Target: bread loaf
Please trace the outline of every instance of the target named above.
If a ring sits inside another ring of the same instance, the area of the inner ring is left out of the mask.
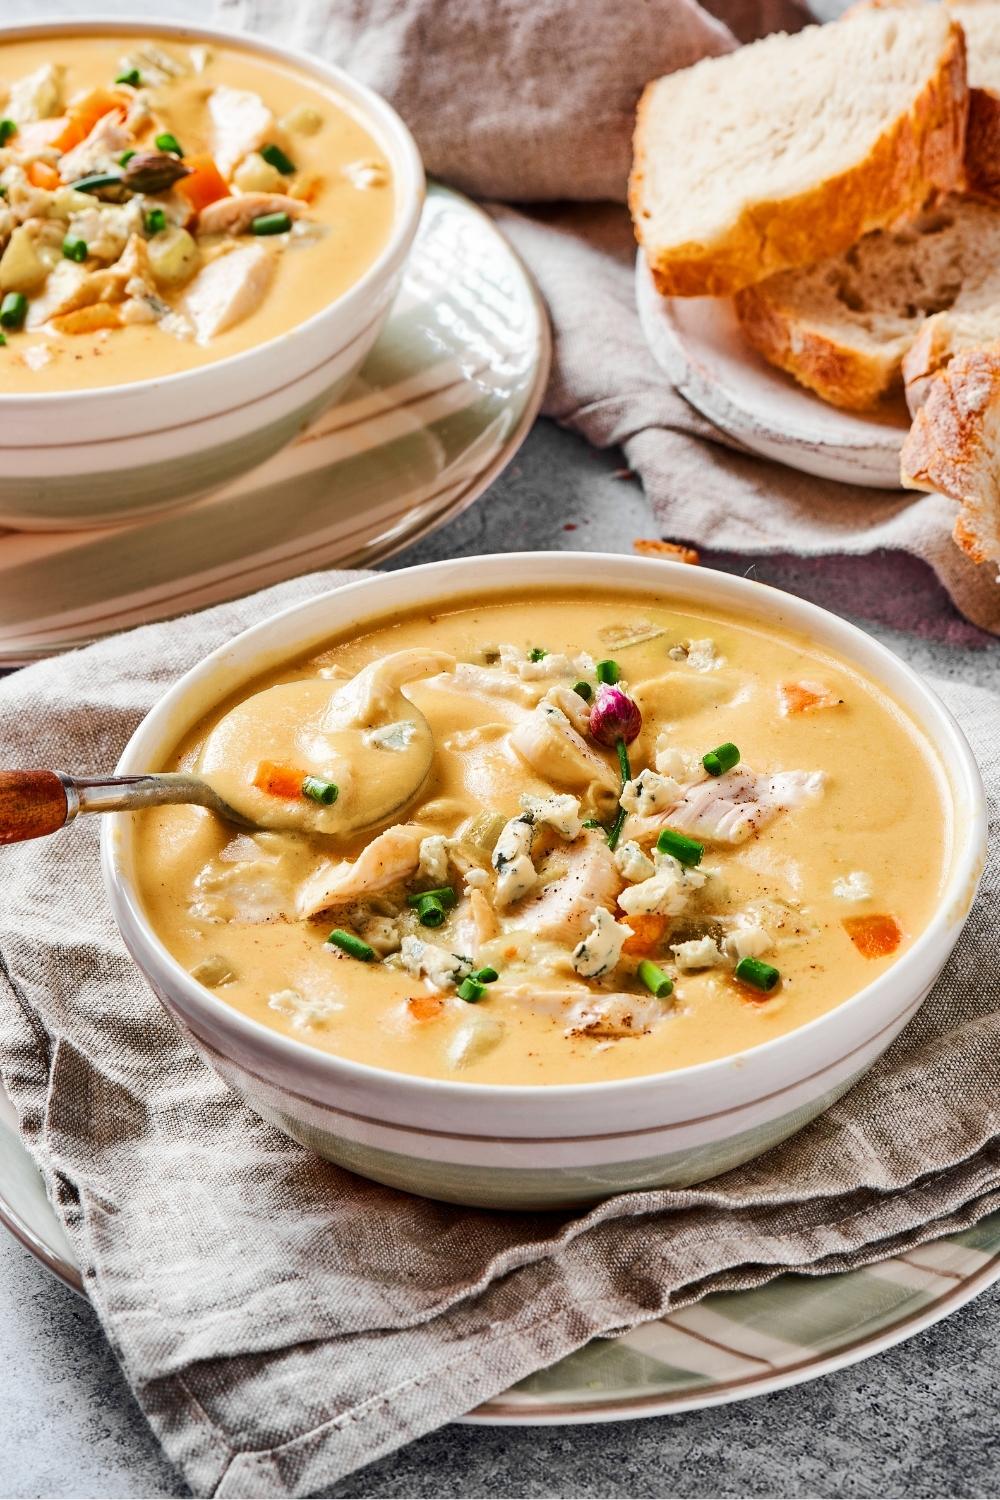
[[[957,501],[960,507],[953,534],[959,546],[977,562],[1000,562],[1000,345],[960,353],[931,384],[924,405],[917,412],[901,453],[901,481],[906,488],[938,491]]]
[[[969,113],[965,153],[966,182],[968,190],[1000,199],[1000,3],[996,0],[956,0],[949,8],[952,15],[961,25],[966,39],[969,98]]]
[[[836,406],[865,411],[904,380],[911,411],[921,403],[928,379],[957,351],[1000,338],[1000,207],[954,195],[897,231],[874,231],[841,255],[829,257],[808,269],[782,273],[737,294],[736,310],[747,339],[767,358]]]
[[[848,247],[867,232],[917,212],[935,190],[950,190],[960,177],[967,104],[963,34],[944,6],[921,5],[903,10],[861,9],[831,25],[773,35],[722,57],[707,59],[646,86],[639,106],[629,198],[636,230],[658,288],[668,296],[727,295],[786,268],[801,266]]]

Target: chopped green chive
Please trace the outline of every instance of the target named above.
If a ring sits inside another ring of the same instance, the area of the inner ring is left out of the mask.
[[[292,175],[296,170],[295,165],[281,148],[273,143],[267,143],[260,150],[260,156],[283,175]]]
[[[303,796],[315,802],[325,806],[329,806],[336,802],[339,794],[339,787],[331,781],[309,775],[305,777],[302,783],[301,791]]]
[[[17,133],[18,129],[17,122],[9,118],[2,118],[0,121],[0,146],[5,145],[9,139]]]
[[[619,664],[611,659],[607,659],[598,662],[595,669],[598,682],[603,684],[612,685],[617,684],[621,676]]]
[[[735,967],[735,977],[740,981],[764,992],[769,992],[775,988],[781,977],[778,969],[753,957],[744,957]]]
[[[471,977],[478,982],[485,985],[495,982],[499,977],[498,971],[491,967],[487,966],[482,968],[474,973]]]
[[[327,939],[327,944],[336,947],[348,955],[364,962],[370,962],[376,958],[375,950],[360,938],[340,928],[332,930]]]
[[[600,829],[606,833],[605,825],[599,820],[591,818],[591,819],[584,820],[582,826],[586,828]]]
[[[538,662],[545,658],[548,654],[547,649],[536,647],[530,650],[528,659],[532,662]]]
[[[82,237],[66,235],[62,243],[62,253],[65,258],[80,264],[87,259],[88,252],[87,242]]]
[[[252,220],[250,226],[251,232],[256,235],[274,235],[287,232],[291,229],[291,219],[288,213],[282,211],[261,215]]]
[[[0,199],[6,199],[8,196],[8,190],[5,184],[0,184]]]
[[[470,976],[461,982],[456,992],[459,998],[469,1003],[476,1003],[481,1000],[486,992],[484,984]]]
[[[590,702],[593,696],[593,690],[589,683],[583,680],[574,684],[573,691],[586,702]]]
[[[7,342],[6,336],[2,333],[0,333],[0,347],[6,346]]]
[[[453,887],[445,886],[415,893],[408,897],[408,904],[416,908],[425,897],[433,897],[445,907],[453,907],[456,903],[457,898]]]
[[[101,189],[121,185],[121,175],[114,173],[98,173],[87,174],[71,184],[74,190],[87,193],[95,193]]]
[[[173,134],[169,132],[163,132],[155,136],[155,144],[158,150],[179,156],[183,156],[183,149]]]
[[[435,895],[429,894],[420,897],[415,904],[417,915],[421,925],[432,928],[440,927],[445,919],[445,906]]]
[[[0,302],[0,326],[6,329],[18,329],[22,327],[27,313],[27,299],[23,293],[17,292],[8,292]]]
[[[140,71],[135,68],[124,71],[115,78],[114,82],[117,84],[125,84],[135,88],[140,88],[142,80]]]
[[[639,963],[637,970],[637,975],[641,983],[657,998],[664,998],[670,995],[673,989],[673,982],[667,974],[655,964],[646,958]]]
[[[670,855],[685,866],[696,866],[701,862],[704,852],[703,844],[671,829],[664,829],[658,837],[656,846],[659,852]]]
[[[130,161],[132,157],[136,155],[136,148],[130,148],[125,151],[119,156],[118,161],[120,165],[125,166]]]
[[[625,784],[631,780],[631,770],[626,741],[620,736],[616,741],[616,749],[618,757],[622,787],[624,791]],[[613,851],[616,847],[622,831],[627,815],[627,809],[619,803],[618,811],[614,822],[608,835],[608,848]],[[599,674],[601,666],[607,664],[602,663],[597,666]],[[617,674],[617,665],[612,664]]]
[[[147,212],[145,216],[145,227],[148,234],[154,235],[167,228],[167,219],[165,211],[159,207],[155,207]]]
[[[725,742],[706,754],[702,757],[702,763],[706,771],[713,776],[719,776],[734,768],[740,761],[740,752],[737,746],[731,742]]]

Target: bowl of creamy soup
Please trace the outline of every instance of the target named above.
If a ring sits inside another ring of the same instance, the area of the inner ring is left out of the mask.
[[[525,1208],[586,1202],[616,1191],[700,1182],[764,1151],[808,1122],[858,1080],[916,1010],[946,961],[974,897],[986,839],[983,786],[959,727],[917,676],[867,635],[820,609],[748,579],[629,557],[537,553],[422,566],[347,587],[287,610],[215,652],[170,691],[134,735],[118,770],[197,770],[250,827],[237,827],[196,806],[152,808],[105,821],[104,862],[111,901],[127,945],[152,985],[211,1065],[262,1115],[324,1156],[384,1183],[454,1202]]]
[[[407,128],[386,102],[337,68],[252,38],[186,26],[67,22],[0,27],[0,524],[23,529],[76,527],[119,521],[194,499],[269,457],[342,391],[379,334],[418,225],[424,189],[420,158]]]

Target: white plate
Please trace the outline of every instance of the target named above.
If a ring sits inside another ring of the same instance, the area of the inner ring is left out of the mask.
[[[854,1272],[818,1277],[787,1275],[753,1291],[714,1294],[690,1309],[647,1323],[617,1338],[598,1339],[477,1408],[464,1421],[494,1425],[529,1425],[615,1421],[713,1406],[797,1384],[863,1360],[910,1337],[950,1314],[1000,1278],[1000,1212],[971,1228]],[[0,1222],[63,1281],[82,1293],[82,1282],[71,1246],[46,1197],[42,1181],[18,1135],[13,1108],[0,1085]]]
[[[658,293],[641,251],[636,265],[636,295],[641,328],[656,361],[686,400],[718,427],[756,453],[812,475],[867,487],[899,489],[899,455],[909,422],[902,398],[872,416],[841,411],[796,384],[792,378],[765,362],[743,339],[730,299],[667,298]]]
[[[382,334],[343,401],[320,416],[296,441],[265,464],[194,506],[120,528],[72,533],[0,533],[0,665],[16,665],[93,640],[98,636],[221,602],[322,567],[373,564],[441,525],[470,504],[511,460],[534,421],[547,381],[551,345],[546,314],[530,276],[490,218],[459,194],[432,184],[399,295]]]

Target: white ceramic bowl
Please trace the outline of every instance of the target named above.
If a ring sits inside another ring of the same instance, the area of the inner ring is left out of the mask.
[[[0,526],[31,530],[73,529],[121,522],[194,500],[267,459],[341,394],[372,346],[386,318],[419,223],[424,193],[424,173],[417,148],[406,126],[383,99],[338,68],[250,36],[156,20],[81,19],[0,27],[0,43],[20,37],[51,36],[54,48],[63,34],[167,35],[182,40],[231,44],[286,64],[332,88],[358,111],[386,154],[393,170],[397,202],[395,222],[386,246],[359,282],[312,317],[253,349],[192,370],[123,385],[85,390],[32,394],[0,394]]]
[[[681,565],[621,556],[574,553],[528,553],[440,563],[376,577],[302,603],[245,632],[186,674],[147,715],[122,755],[120,774],[161,768],[183,734],[220,700],[273,664],[312,649],[331,635],[387,612],[441,603],[474,590],[479,598],[520,589],[602,585],[703,607],[738,610],[770,625],[799,630],[884,685],[919,725],[940,762],[952,834],[947,880],[937,915],[897,963],[837,1009],[745,1053],[663,1074],[595,1084],[520,1087],[426,1080],[336,1058],[248,1019],[195,981],[152,932],[135,891],[133,813],[105,819],[103,857],[108,893],[125,942],[154,989],[206,1059],[260,1114],[321,1154],[381,1182],[444,1200],[498,1207],[552,1207],[594,1200],[625,1189],[686,1185],[718,1174],[770,1148],[819,1114],[859,1078],[913,1015],[948,958],[971,906],[985,855],[985,795],[970,749],[952,717],[916,674],[867,635],[825,611],[754,581]]]

